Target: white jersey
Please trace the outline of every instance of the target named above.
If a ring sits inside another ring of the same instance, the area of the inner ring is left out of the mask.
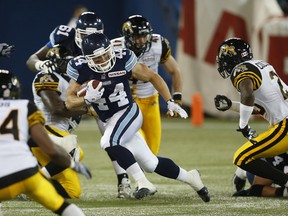
[[[233,70],[231,74],[231,81],[235,88],[239,91],[239,84],[244,78],[248,77],[253,80],[255,100],[255,106],[259,108],[263,117],[271,124],[269,125],[274,125],[278,123],[288,116],[288,87],[280,78],[275,71],[275,69],[269,63],[259,60],[250,60],[236,66]]]
[[[44,124],[44,118],[41,112],[38,111],[34,104],[31,103],[27,100],[0,100],[0,178],[20,171],[25,169],[37,167],[37,159],[33,156],[27,143],[29,138],[29,128],[34,125],[38,123]]]
[[[143,54],[138,57],[138,62],[144,64],[150,68],[154,72],[158,73],[158,69],[159,63],[164,63],[170,55],[170,46],[168,41],[160,35],[158,34],[153,34],[152,37],[152,41],[150,49]],[[157,91],[154,87],[151,82],[145,82],[137,80],[130,81],[130,83],[133,96],[134,95],[138,98],[145,98],[150,97],[156,94],[158,92]],[[111,42],[116,50],[119,49],[126,48],[125,44],[125,40],[124,37],[120,37],[112,40],[111,41]]]
[[[80,121],[75,121],[74,118],[63,117],[63,116],[52,114],[48,108],[47,108],[43,102],[41,97],[39,96],[39,92],[42,90],[49,90],[56,91],[64,102],[66,98],[66,91],[69,85],[69,81],[68,83],[69,78],[67,76],[67,80],[57,73],[46,74],[43,72],[39,72],[35,77],[32,84],[32,90],[35,104],[36,104],[39,109],[43,112],[46,119],[46,125],[51,125],[55,127],[60,130],[70,131],[71,128],[76,128],[79,122]]]

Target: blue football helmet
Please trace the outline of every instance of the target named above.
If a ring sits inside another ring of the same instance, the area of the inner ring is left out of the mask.
[[[147,19],[140,15],[135,15],[128,17],[128,19],[123,23],[122,28],[122,33],[125,39],[125,43],[126,47],[132,50],[137,55],[135,56],[139,56],[150,49],[152,41],[152,33],[153,31],[151,26]],[[137,44],[135,39],[140,36],[146,36],[146,40],[147,40],[145,44]]]
[[[82,51],[87,61],[89,67],[94,71],[100,73],[104,73],[108,71],[112,68],[113,68],[116,62],[116,57],[113,46],[112,45],[110,41],[107,37],[107,36],[102,33],[93,33],[84,37],[82,41]]]
[[[242,62],[250,60],[253,58],[253,54],[249,44],[245,41],[239,38],[231,38],[226,40],[219,46],[217,54],[216,59],[218,66],[218,71],[220,74],[224,79],[228,78],[231,74],[234,67]]]
[[[95,13],[93,12],[83,12],[79,17],[76,23],[76,27],[75,28],[76,30],[75,41],[78,47],[81,48],[81,46],[82,38],[86,35],[90,34],[91,33],[98,32],[103,33],[104,31],[104,25],[101,19],[97,17]]]
[[[0,69],[0,98],[5,99],[18,99],[20,96],[20,83],[17,77],[11,72],[7,70]]]

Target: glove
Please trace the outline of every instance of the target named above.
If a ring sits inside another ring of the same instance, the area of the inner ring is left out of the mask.
[[[175,103],[173,99],[168,100],[166,103],[167,103],[168,113],[171,115],[169,116],[174,116],[174,112],[175,113],[179,114],[181,118],[185,118],[185,120],[188,116],[188,115],[185,110],[180,107],[177,103]]]
[[[232,101],[230,99],[223,95],[216,95],[215,99],[214,97],[214,102],[216,109],[218,109],[220,111],[226,111],[230,109],[232,105]]]
[[[0,46],[0,56],[10,57],[10,54],[15,50],[15,46],[13,45],[9,45],[5,43],[1,43]]]
[[[246,125],[245,127],[241,129],[242,128],[239,128],[235,131],[241,132],[243,136],[249,140],[252,144],[256,144],[258,142],[252,139],[256,137],[257,137],[256,131],[251,129],[249,125]]]
[[[37,61],[35,64],[35,66],[36,70],[40,71],[42,71],[40,70],[45,71],[43,72],[47,74],[52,73],[56,71],[58,67],[57,64],[50,60],[47,60],[43,61]]]
[[[182,94],[180,93],[175,93],[174,95],[173,93],[173,98],[174,102],[180,106],[181,108],[182,106]],[[174,112],[174,113],[173,117],[178,118],[179,116],[177,112]],[[165,114],[169,117],[171,117],[171,114],[170,116],[169,111]]]
[[[92,80],[87,83],[86,91],[86,95],[84,96],[84,100],[87,105],[91,105],[89,104],[94,103],[101,98],[104,92],[104,88],[102,88],[102,82],[99,82],[99,83],[95,89],[93,86],[93,80]]]
[[[92,177],[92,175],[89,168],[85,165],[79,162],[75,162],[74,160],[71,160],[71,165],[70,167],[75,171],[78,173],[82,174],[83,175],[88,179],[91,179]]]

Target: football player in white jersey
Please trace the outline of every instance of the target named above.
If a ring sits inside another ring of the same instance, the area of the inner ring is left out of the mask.
[[[257,176],[273,180],[277,184],[281,186],[288,187],[288,175],[270,165],[260,158],[268,158],[279,155],[288,151],[288,139],[287,135],[288,129],[288,87],[277,74],[272,65],[262,60],[252,60],[253,54],[250,45],[244,40],[237,38],[230,38],[221,43],[218,49],[217,59],[218,71],[223,78],[230,78],[233,85],[240,95],[240,102],[230,102],[222,98],[215,98],[215,104],[217,109],[223,111],[230,109],[240,113],[239,128],[236,130],[240,132],[249,140],[244,144],[235,152],[233,162],[235,165]],[[248,123],[252,114],[261,114],[269,123],[269,129],[257,136],[254,130],[251,129]]]
[[[116,38],[111,41],[115,48],[116,49],[128,48],[136,54],[138,62],[148,66],[154,72],[158,73],[159,64],[161,64],[167,73],[172,76],[173,92],[174,90],[173,97],[174,101],[180,105],[182,105],[182,80],[179,66],[171,54],[171,48],[168,40],[159,34],[153,34],[151,26],[147,19],[140,15],[134,15],[127,18],[122,27],[122,31],[123,37]],[[133,97],[140,109],[143,115],[143,123],[140,132],[142,134],[153,154],[158,155],[160,147],[162,130],[161,127],[161,117],[158,92],[150,82],[146,82],[132,78],[130,82]],[[123,172],[123,169],[117,168],[117,164],[113,163],[118,177],[118,189],[119,193],[118,197],[121,197],[121,193],[125,193],[125,190],[129,190],[129,185],[126,183],[129,182],[127,174]],[[176,112],[174,117],[179,115]]]
[[[73,57],[71,52],[67,48],[62,45],[57,45],[48,51],[47,58],[54,62],[57,66],[55,71],[48,74],[43,71],[38,72],[35,77],[32,84],[32,90],[35,104],[44,114],[46,121],[45,127],[51,139],[57,144],[61,145],[71,156],[76,161],[82,160],[84,154],[82,150],[78,145],[77,136],[71,133],[78,125],[83,114],[88,114],[92,115],[90,109],[86,106],[81,107],[72,111],[68,111],[65,106],[66,93],[69,83],[70,78],[66,75],[66,69],[68,61]],[[31,140],[29,144],[33,153],[42,167],[43,172],[51,181],[57,190],[59,194],[66,198],[79,198],[81,193],[81,185],[77,173],[71,169],[63,169],[60,167],[53,164],[43,151]]]
[[[91,176],[89,169],[81,163],[73,161],[64,149],[58,145],[55,145],[49,137],[43,126],[46,123],[42,112],[38,110],[36,106],[28,100],[23,100],[17,99],[19,95],[19,80],[10,72],[6,70],[0,70],[0,201],[10,200],[23,193],[56,214],[64,216],[80,216],[84,215],[81,209],[74,204],[70,204],[61,196],[57,192],[50,182],[40,174],[36,158],[32,154],[27,143],[30,136],[56,165],[65,168],[72,168],[78,172],[83,172]]]
[[[98,33],[93,33],[84,37],[82,43],[82,49],[84,56],[79,56],[71,60],[67,67],[67,73],[71,78],[70,84],[66,93],[66,105],[68,110],[80,107],[86,104],[90,104],[96,112],[103,126],[102,130],[103,134],[100,141],[101,147],[109,154],[110,158],[114,158],[119,164],[124,169],[132,176],[136,184],[135,198],[140,199],[146,196],[156,193],[157,189],[146,177],[143,171],[150,172],[155,172],[162,176],[184,182],[193,188],[204,202],[209,202],[210,198],[208,190],[203,184],[198,171],[194,169],[188,172],[177,165],[169,158],[157,157],[152,153],[144,139],[138,131],[141,127],[142,123],[142,114],[138,106],[133,99],[129,83],[129,79],[133,77],[143,81],[151,82],[159,92],[167,103],[167,108],[172,117],[176,111],[181,118],[187,118],[188,116],[185,110],[175,103],[164,80],[145,65],[137,62],[137,58],[131,50],[127,49],[123,49],[115,51],[110,41],[104,34]],[[78,97],[77,94],[81,85],[88,81],[85,95]]]

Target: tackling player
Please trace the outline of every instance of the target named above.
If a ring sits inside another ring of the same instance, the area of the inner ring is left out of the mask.
[[[53,212],[59,215],[66,216],[80,216],[84,215],[81,209],[74,204],[70,204],[61,196],[57,193],[55,189],[49,181],[41,175],[38,169],[37,160],[32,154],[28,146],[27,142],[30,136],[46,154],[50,158],[52,162],[65,169],[70,167],[79,172],[85,171],[87,175],[91,175],[89,169],[82,164],[72,160],[63,148],[53,143],[43,126],[45,123],[44,115],[37,109],[35,105],[27,100],[18,100],[20,87],[19,80],[10,71],[4,70],[0,70],[0,158],[0,201],[10,200],[23,193]]]
[[[288,86],[283,82],[274,69],[272,65],[262,60],[252,60],[253,54],[250,45],[242,39],[236,38],[230,38],[221,43],[218,49],[217,56],[218,71],[224,79],[229,77],[234,87],[240,94],[240,102],[229,102],[215,98],[216,109],[225,111],[229,109],[240,112],[239,127],[237,131],[241,132],[248,141],[244,144],[235,152],[233,163],[242,169],[261,177],[273,180],[275,183],[288,188],[288,175],[272,166],[260,158],[268,158],[279,155],[288,151],[288,139],[287,135],[288,129],[288,123],[287,119],[288,115]],[[261,114],[269,123],[269,129],[256,137],[255,131],[251,130],[249,124],[249,119],[252,114]]]
[[[275,197],[279,197],[288,196],[287,188],[283,187],[275,187],[273,180],[257,176],[249,172],[247,172],[239,167],[238,166],[232,179],[232,182],[236,191],[232,196],[252,196]],[[269,158],[261,159],[266,161],[272,166],[281,171],[283,171],[286,175],[288,172],[288,157],[287,153],[285,153]],[[223,95],[218,95],[214,98],[215,106],[220,111],[232,110],[237,111],[238,109],[239,103],[232,101],[227,97]],[[246,178],[252,186],[245,190]],[[257,113],[257,109],[255,109],[253,113]]]
[[[238,177],[237,173],[241,172],[240,168],[238,166],[234,177],[234,179],[240,178],[237,180],[241,179],[242,180],[237,183],[242,182],[242,187],[246,180],[247,178],[251,186],[247,189],[244,189],[244,187],[240,190],[236,191],[233,195],[234,196],[254,196],[261,197],[259,196],[266,197],[288,197],[288,192],[287,188],[283,186],[279,188],[279,186],[274,184],[273,180],[265,178],[260,177],[246,171],[242,170],[244,176]],[[283,154],[275,156],[271,158],[262,159],[265,160],[272,166],[285,173],[286,174],[288,174],[288,157],[287,153],[283,153]],[[237,181],[236,182],[234,181],[236,185]]]
[[[45,127],[50,137],[55,143],[60,145],[67,151],[76,162],[83,159],[83,151],[78,145],[77,136],[70,133],[78,126],[78,125],[83,114],[88,114],[93,115],[90,108],[86,106],[81,107],[72,111],[68,111],[65,106],[66,91],[68,87],[70,78],[66,75],[66,69],[68,61],[73,57],[69,51],[62,45],[57,45],[48,51],[48,55],[49,59],[56,64],[58,69],[48,74],[43,71],[38,72],[35,77],[32,84],[32,90],[35,104],[44,114],[47,121],[46,122]],[[81,185],[77,174],[73,170],[69,169],[64,170],[52,163],[43,151],[31,140],[29,144],[34,155],[35,155],[42,167],[42,170],[46,177],[49,178],[57,190],[59,194],[66,198],[79,198],[81,193]]]

